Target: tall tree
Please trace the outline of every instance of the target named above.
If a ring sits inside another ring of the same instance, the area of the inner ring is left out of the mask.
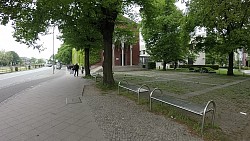
[[[8,53],[3,50],[1,51],[0,49],[0,65],[3,66],[10,65],[11,61],[12,59],[13,61],[13,56],[9,53]]]
[[[177,63],[177,62],[184,59],[184,54],[186,50],[182,45],[181,47],[181,21],[183,16],[181,12],[182,11],[177,10],[177,8],[174,4],[175,0],[164,1],[166,0],[162,0],[157,2],[159,2],[160,3],[155,3],[155,6],[157,10],[154,11],[155,18],[153,19],[143,18],[142,25],[142,33],[144,38],[146,42],[146,47],[148,52],[153,59],[159,61],[163,61],[163,69],[166,70],[166,63],[174,62],[176,69]]]
[[[1,23],[6,24],[10,20],[14,20],[15,32],[15,36],[19,42],[22,42],[30,46],[41,49],[42,47],[36,44],[36,42],[39,38],[39,33],[46,33],[48,28],[52,22],[59,24],[67,22],[67,17],[75,13],[84,18],[89,19],[97,25],[98,29],[102,36],[102,43],[104,50],[103,75],[103,83],[109,85],[114,85],[114,80],[112,70],[112,42],[115,22],[119,13],[123,13],[126,12],[126,7],[136,3],[142,7],[141,11],[144,11],[145,14],[150,14],[151,8],[150,10],[150,6],[153,0],[82,0],[78,1],[72,0],[59,0],[55,1],[49,0],[29,0],[31,1],[23,0],[14,1],[10,0],[6,0],[0,5],[1,17]],[[80,13],[76,8],[82,7]]]
[[[11,65],[15,65],[19,63],[20,62],[20,58],[18,54],[14,51],[9,51],[5,53],[9,54],[8,55],[12,56],[11,59],[12,60],[8,60],[13,64]]]
[[[114,35],[113,34],[114,40],[119,41],[125,40],[126,42],[127,43],[132,44],[136,43],[139,39],[139,31],[138,24],[136,22],[129,19],[122,15],[118,15],[118,17],[115,24]]]
[[[85,13],[89,18],[80,15],[80,13],[84,10],[81,10],[85,8],[85,5],[81,5],[84,3],[76,3],[74,9],[74,13],[68,15],[67,19],[64,20],[64,22],[60,23],[60,27],[62,34],[61,38],[63,39],[66,44],[68,44],[73,47],[77,50],[84,50],[84,65],[85,75],[90,75],[90,64],[89,60],[90,50],[91,50],[95,49],[100,50],[101,46],[102,37],[100,32],[99,31],[97,26],[95,16],[94,17],[90,10],[88,13]]]
[[[60,61],[64,64],[69,64],[71,63],[72,53],[72,47],[66,44],[63,44],[58,50],[57,54],[55,56],[56,59]]]
[[[37,59],[33,57],[30,59],[30,61],[31,65],[35,65],[37,63]]]
[[[39,65],[44,64],[47,62],[43,59],[37,59],[37,62]]]
[[[227,75],[233,75],[233,69],[234,53],[236,49],[243,48],[250,48],[250,20],[249,22],[250,16],[250,1],[246,0],[232,0],[228,1],[224,0],[215,0],[211,1],[203,0],[192,0],[190,2],[189,11],[188,15],[193,24],[189,24],[194,27],[192,28],[199,27],[204,27],[206,33],[206,37],[199,36],[195,39],[201,44],[196,46],[206,50],[213,49],[223,54],[228,54],[228,70]]]

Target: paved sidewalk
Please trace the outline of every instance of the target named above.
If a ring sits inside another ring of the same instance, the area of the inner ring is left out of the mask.
[[[136,102],[117,94],[117,92],[102,92],[92,85],[87,85],[89,86],[85,86],[84,91],[83,97],[86,101],[90,107],[99,126],[105,133],[105,137],[111,141],[202,141],[202,139],[196,135],[192,134],[185,125],[178,123],[174,120],[169,118],[165,118],[163,115],[159,115],[149,112],[149,107],[144,105],[140,105],[136,104]]]
[[[106,140],[103,135],[103,131],[99,128],[95,120],[89,107],[82,98],[82,103],[70,104],[66,104],[66,97],[69,103],[72,98],[77,99],[81,94],[83,89],[83,85],[88,82],[79,77],[74,77],[68,73],[64,76],[39,85],[22,92],[0,104],[0,141],[70,141],[104,141]]]
[[[193,134],[188,131],[187,127],[176,122],[170,119],[167,119],[162,116],[148,112],[148,107],[144,108],[132,101],[120,96],[115,93],[103,95],[91,84],[92,80],[86,80],[80,77],[75,77],[67,72],[65,76],[60,77],[26,90],[0,104],[0,141],[109,141],[153,141],[200,141],[202,139]],[[91,72],[98,71],[101,67],[96,67],[91,69]],[[78,103],[82,93],[84,87],[84,93],[81,99],[82,103]],[[66,105],[66,97],[68,101]],[[68,104],[72,102],[73,104]]]

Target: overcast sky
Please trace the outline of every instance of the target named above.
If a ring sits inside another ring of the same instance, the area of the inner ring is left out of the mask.
[[[43,51],[39,53],[39,52],[37,49],[29,48],[25,45],[17,42],[15,40],[12,36],[14,29],[9,25],[6,26],[0,25],[0,50],[10,51],[14,51],[21,57],[30,57],[28,58],[34,57],[38,59],[42,58],[47,59],[53,54],[53,34],[48,35],[39,37],[41,38],[41,42],[46,49]],[[56,54],[58,49],[62,43],[62,42],[55,37],[59,35],[59,34],[57,29],[55,27],[55,32],[54,53]],[[51,32],[52,34],[52,31]]]

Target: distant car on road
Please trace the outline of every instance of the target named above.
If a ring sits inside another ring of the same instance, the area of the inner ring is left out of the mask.
[[[58,62],[57,61],[56,68],[57,69],[61,69],[62,68],[62,64]]]
[[[48,67],[52,67],[52,64],[47,64],[44,66]]]

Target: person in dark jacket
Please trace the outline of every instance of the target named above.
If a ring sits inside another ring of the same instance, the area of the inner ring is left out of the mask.
[[[78,76],[79,69],[79,65],[76,63],[74,66],[74,76]]]

